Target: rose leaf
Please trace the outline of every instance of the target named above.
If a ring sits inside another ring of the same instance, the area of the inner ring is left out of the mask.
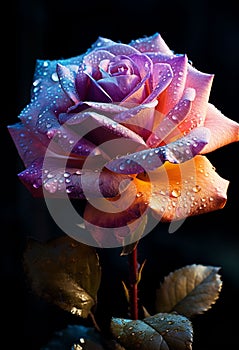
[[[222,287],[221,277],[218,273],[220,267],[206,266],[194,264],[193,265],[189,265],[170,273],[164,280],[159,288],[156,292],[156,312],[170,312],[174,311],[189,318],[197,314],[201,314],[211,308],[218,298]]]
[[[145,318],[142,320],[134,320],[118,318],[112,318],[111,323],[111,332],[118,342],[128,350],[133,350],[137,349],[142,350],[192,350],[193,332],[191,321],[184,316],[172,313],[173,314],[163,313],[159,313],[155,315]]]
[[[97,254],[93,248],[78,242],[67,236],[63,236],[43,244],[33,240],[29,241],[24,254],[24,267],[28,276],[33,291],[39,296],[56,305],[65,310],[84,318],[86,318],[94,305],[97,303],[97,294],[101,278],[101,270]]]

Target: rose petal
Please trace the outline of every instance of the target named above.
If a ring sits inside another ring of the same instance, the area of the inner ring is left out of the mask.
[[[55,132],[54,137],[49,147],[51,147],[55,144],[59,146],[59,154],[66,155],[75,155],[82,156],[95,155],[104,154],[100,150],[95,144],[84,138],[85,135],[81,134],[74,130],[74,128],[69,128],[66,123],[60,126]]]
[[[34,196],[43,196],[43,186],[45,191],[45,195],[49,195],[53,198],[64,198],[68,197],[74,199],[104,198],[110,198],[115,197],[126,190],[132,180],[132,177],[125,175],[114,174],[107,170],[101,171],[101,169],[84,169],[82,170],[78,168],[61,168],[62,162],[55,159],[48,159],[43,162],[44,159],[40,158],[35,161],[26,169],[17,175],[23,183]]]
[[[223,115],[214,105],[208,103],[208,107],[206,117],[204,124],[211,132],[211,137],[209,143],[205,147],[202,153],[207,153],[233,142],[239,141],[239,124]]]
[[[147,37],[141,38],[136,40],[132,40],[129,44],[131,46],[135,48],[141,52],[160,52],[168,55],[172,54],[172,52],[164,41],[159,33],[155,33],[154,35]]]
[[[138,76],[133,74],[133,75],[112,76],[108,75],[108,77],[103,79],[98,79],[97,84],[101,86],[105,92],[109,95],[114,102],[118,102],[122,101],[125,97],[127,95],[133,91],[135,87],[140,81]]]
[[[111,53],[105,50],[100,49],[91,52],[84,57],[83,62],[87,70],[87,66],[89,66],[93,68],[98,69],[99,66],[101,61],[104,60],[111,60],[115,57],[114,54]]]
[[[159,220],[166,221],[179,220],[190,216],[207,213],[224,207],[227,197],[227,190],[229,182],[218,175],[215,171],[213,166],[205,156],[198,156],[182,164],[176,165],[165,163],[163,167],[159,168],[155,172],[150,174],[151,184],[151,200],[149,205]]]
[[[87,77],[89,78],[88,81],[89,85],[87,94],[86,95],[86,99],[91,100],[97,102],[109,102],[109,103],[113,102],[112,98],[109,95],[98,83],[90,74],[84,73],[89,76]]]
[[[159,97],[159,96],[169,85],[172,82],[173,74],[171,67],[167,64],[163,64],[158,63],[153,66],[152,81],[152,91],[144,101],[143,103],[147,103]]]
[[[59,78],[60,83],[62,88],[69,97],[74,103],[78,103],[79,102],[79,98],[78,94],[76,90],[75,83],[76,75],[77,73],[73,70],[72,70],[68,67],[66,67],[58,63],[57,66],[56,70]]]
[[[210,136],[210,131],[206,128],[201,127],[193,130],[190,134],[170,144],[153,149],[149,149],[140,151],[129,155],[120,157],[109,162],[105,166],[112,171],[123,174],[134,174],[151,171],[163,165],[167,161],[174,163],[182,163],[192,158],[196,155],[200,153],[204,146],[208,143]]]
[[[111,200],[107,201],[101,199],[93,201],[92,204],[87,204],[84,213],[84,220],[86,229],[90,232],[100,247],[115,247],[121,245],[125,245],[127,241],[131,242],[131,236],[140,225],[147,210],[149,198],[145,196],[149,194],[149,190],[145,190],[151,185],[149,183],[141,181],[132,181],[125,191],[118,197]]]
[[[96,49],[101,49],[102,47],[106,48],[104,47],[110,46],[114,44],[115,44],[115,42],[107,38],[106,38],[99,36],[94,44],[92,44],[91,49],[90,47],[89,52]]]
[[[180,125],[180,129],[182,133],[187,132],[198,126],[203,126],[206,115],[208,102],[209,97],[214,76],[212,74],[208,74],[200,72],[190,65],[188,65],[188,71],[187,78],[185,86],[186,87],[194,88],[196,92],[196,96],[194,101],[188,118],[183,121]]]
[[[152,129],[154,119],[155,107],[159,101],[155,100],[151,102],[146,104],[141,104],[131,108],[127,109],[124,111],[115,115],[113,118],[116,121],[122,124],[122,123],[126,126],[131,130],[132,130],[142,137],[143,139],[147,139]]]
[[[173,77],[171,82],[169,86],[165,90],[162,95],[159,96],[159,103],[157,109],[160,113],[167,114],[176,104],[180,99],[182,97],[185,86],[186,78],[187,75],[188,59],[186,55],[174,55],[169,56],[158,54],[151,54],[150,57],[153,63],[153,64],[164,63],[169,64],[173,72]],[[192,85],[187,87],[193,87]]]
[[[147,141],[147,145],[151,147],[157,147],[163,140],[165,144],[169,144],[176,134],[177,138],[182,136],[181,132],[179,128],[180,123],[186,118],[191,109],[192,102],[195,98],[195,90],[188,88],[185,92],[183,96],[177,104],[162,120],[159,124],[153,131],[153,132],[150,136]]]
[[[150,59],[145,55],[141,54],[133,54],[135,55],[130,55],[130,57],[134,62],[136,64],[140,74],[141,80],[139,84],[133,89],[129,95],[124,98],[122,102],[125,103],[125,102],[130,103],[142,103],[145,99],[148,93],[148,89],[152,90],[151,89],[150,85],[149,87],[150,82],[149,78],[150,78],[152,70],[152,63]]]
[[[119,55],[130,55],[136,53],[136,54],[140,52],[139,51],[132,47],[126,44],[120,43],[114,43],[114,44],[107,46],[106,50],[116,56]],[[98,49],[94,50],[97,51],[97,50]]]
[[[8,126],[8,129],[15,144],[19,154],[25,166],[27,167],[36,159],[43,156],[45,153],[48,142],[48,141],[44,144],[37,138],[37,134],[33,134],[21,123],[16,123],[16,124]]]
[[[93,138],[95,145],[97,139],[97,144],[100,144],[110,139],[120,138],[124,139],[128,139],[139,145],[146,146],[144,140],[137,134],[131,130],[124,126],[109,118],[102,114],[96,113],[97,112],[86,111],[81,113],[65,115],[65,114],[60,115],[59,117],[61,121],[65,122],[67,119],[67,125],[78,125],[87,120],[88,119],[93,119],[94,125],[91,124],[88,132],[95,132],[95,139]],[[99,126],[104,127],[104,132],[101,132],[98,130]],[[67,117],[69,118],[68,121]]]

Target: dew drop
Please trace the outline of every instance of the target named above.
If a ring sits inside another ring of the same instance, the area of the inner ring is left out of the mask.
[[[198,193],[201,189],[202,188],[198,185],[195,185],[192,189],[193,192]]]
[[[56,72],[54,72],[51,76],[51,78],[54,82],[58,82],[59,80],[58,76]]]
[[[180,189],[173,189],[171,192],[171,196],[175,198],[177,198],[181,196],[181,192]]]
[[[143,196],[143,193],[142,192],[138,192],[136,195],[137,198],[139,198]]]

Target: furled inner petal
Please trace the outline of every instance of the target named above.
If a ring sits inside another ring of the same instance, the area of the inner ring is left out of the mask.
[[[223,115],[214,105],[208,103],[208,107],[206,117],[204,124],[211,132],[211,136],[210,141],[205,147],[202,153],[207,153],[224,146],[230,143],[239,141],[239,124]]]
[[[194,130],[186,136],[170,144],[153,149],[144,150],[131,154],[114,159],[105,165],[105,167],[115,172],[125,174],[134,174],[151,171],[163,165],[164,162],[168,161],[172,163],[182,163],[192,158],[201,152],[204,146],[208,143],[210,136],[210,132],[207,128],[201,127]]]
[[[97,102],[109,102],[109,103],[113,102],[112,98],[110,96],[100,85],[90,74],[86,73],[85,73],[88,77],[89,78],[88,81],[87,92],[85,96],[85,99]]]
[[[170,66],[170,65],[163,63],[158,63],[153,66],[152,80],[151,84],[152,88],[151,92],[148,96],[144,101],[144,103],[147,103],[157,98],[159,98],[160,94],[167,88],[172,81],[173,76],[173,72]]]
[[[145,100],[152,88],[150,85],[151,83],[150,78],[152,71],[152,62],[146,55],[142,54],[134,54],[130,55],[130,57],[134,62],[137,66],[140,76],[141,80],[139,84],[130,92],[130,94],[123,99],[123,103],[127,102],[128,103],[141,103]]]
[[[196,157],[184,163],[175,165],[167,162],[160,168],[150,174],[151,186],[151,200],[149,205],[159,220],[166,221],[179,220],[190,216],[207,213],[224,207],[227,197],[227,190],[229,182],[218,175],[209,160],[204,156],[196,156]]]
[[[119,102],[123,100],[137,85],[140,81],[139,77],[133,74],[131,75],[111,76],[109,75],[106,77],[97,81],[97,84],[99,84],[107,94],[111,97],[114,102]]]

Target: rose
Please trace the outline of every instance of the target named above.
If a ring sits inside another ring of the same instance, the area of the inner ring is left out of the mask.
[[[113,246],[136,240],[138,236],[126,240],[140,225],[140,219],[149,209],[158,220],[172,222],[194,215],[219,209],[225,206],[228,182],[217,174],[209,160],[203,155],[225,145],[239,140],[239,124],[225,116],[213,105],[208,101],[214,75],[200,72],[190,64],[186,55],[177,55],[172,52],[159,34],[133,41],[127,45],[100,37],[85,54],[68,59],[51,61],[37,61],[30,104],[20,113],[20,122],[8,128],[26,168],[18,176],[34,196],[51,196],[82,200],[84,204],[84,224],[94,237],[94,245]]]

